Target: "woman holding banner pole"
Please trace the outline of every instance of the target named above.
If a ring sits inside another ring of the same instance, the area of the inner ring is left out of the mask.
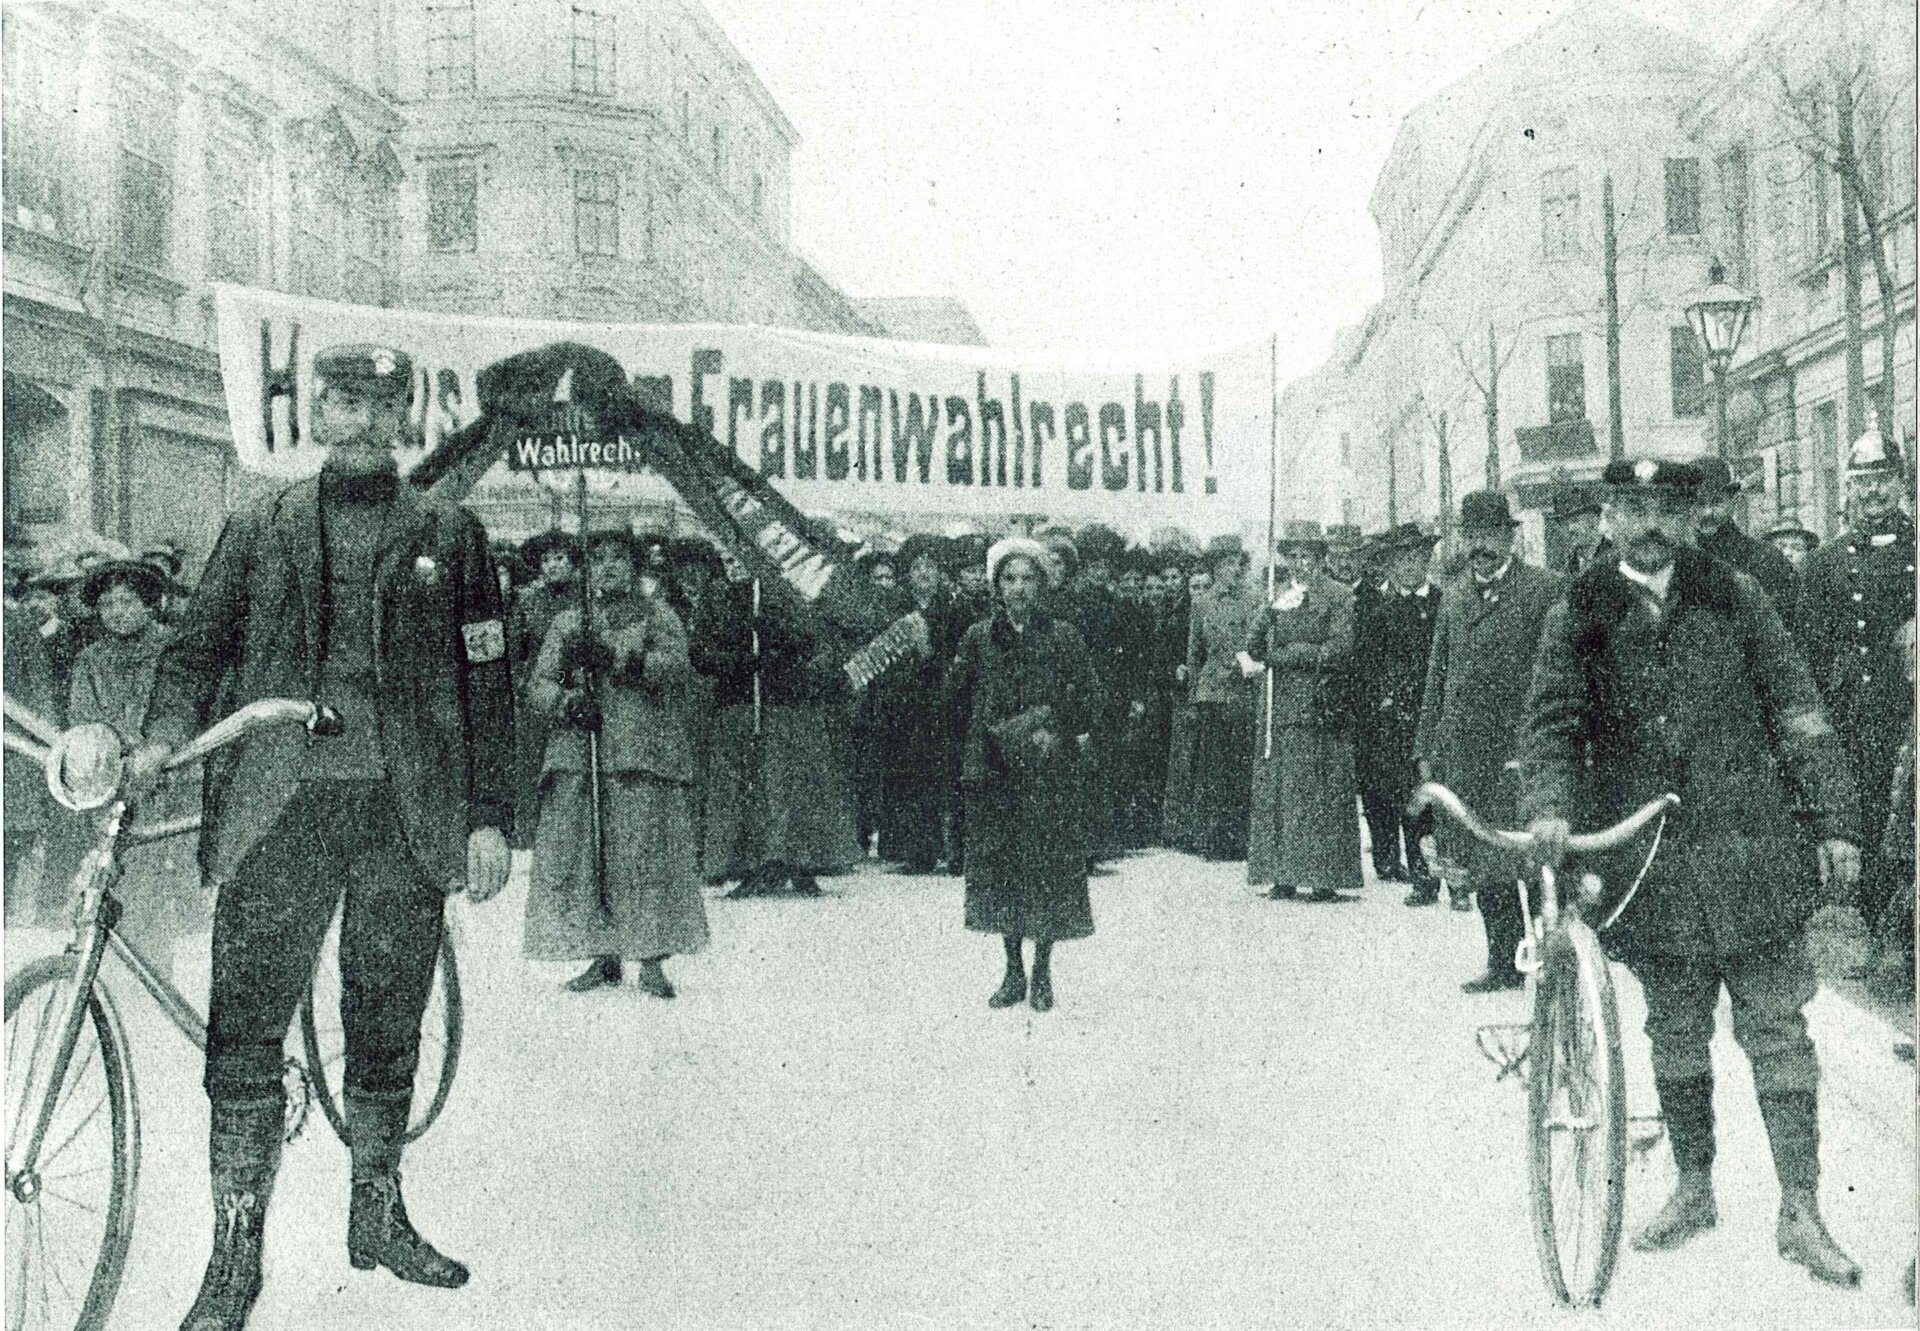
[[[528,689],[530,705],[556,722],[542,767],[542,811],[534,844],[525,938],[526,955],[541,959],[590,959],[589,967],[565,987],[577,993],[621,983],[624,959],[638,961],[637,986],[664,1000],[675,996],[661,965],[666,956],[698,952],[709,938],[698,874],[689,794],[694,772],[685,719],[690,668],[686,635],[663,593],[660,555],[624,530],[597,534],[588,542],[588,575],[593,601],[591,630],[584,631],[578,609],[557,614],[542,645]],[[594,783],[588,749],[596,744],[600,768],[602,864],[595,864]],[[595,671],[597,688],[591,695],[583,686],[587,671]]]

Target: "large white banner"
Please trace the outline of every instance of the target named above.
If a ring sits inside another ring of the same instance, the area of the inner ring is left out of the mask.
[[[222,371],[238,460],[249,470],[291,479],[313,474],[321,462],[309,429],[314,356],[333,345],[374,342],[406,351],[415,362],[414,437],[402,451],[402,470],[477,416],[476,374],[500,358],[562,340],[587,344],[617,358],[636,387],[724,445],[806,511],[1037,514],[1134,530],[1169,522],[1202,534],[1243,528],[1265,513],[1271,394],[1269,347],[1258,343],[1151,365],[1068,363],[962,348],[730,325],[617,325],[479,317],[353,306],[237,287],[220,287],[216,294]]]

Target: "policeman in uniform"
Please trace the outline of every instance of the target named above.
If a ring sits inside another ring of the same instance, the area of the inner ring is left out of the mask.
[[[1915,525],[1903,506],[1906,484],[1898,455],[1888,453],[1876,431],[1857,439],[1849,452],[1848,485],[1853,521],[1840,535],[1811,554],[1804,567],[1796,636],[1846,748],[1861,801],[1863,826],[1873,832],[1885,826],[1893,773],[1913,703],[1898,638],[1902,627],[1915,613]],[[1909,927],[1906,919],[1887,919],[1886,905],[1895,892],[1875,837],[1869,839],[1857,903],[1872,923],[1889,932]]]
[[[1858,870],[1859,812],[1845,756],[1805,665],[1759,583],[1689,547],[1701,474],[1691,463],[1623,459],[1608,464],[1606,517],[1620,557],[1578,576],[1541,631],[1521,739],[1522,805],[1541,862],[1559,863],[1572,821],[1604,827],[1670,790],[1682,800],[1662,831],[1592,865],[1608,885],[1639,884],[1607,938],[1610,953],[1627,962],[1644,990],[1656,1088],[1679,1177],[1670,1201],[1633,1239],[1641,1251],[1672,1248],[1718,1222],[1711,1173],[1715,1152],[1711,1042],[1720,992],[1730,995],[1733,1033],[1747,1056],[1781,1191],[1777,1251],[1825,1282],[1856,1286],[1860,1270],[1829,1236],[1819,1212],[1819,1067],[1801,1010],[1816,990],[1810,956],[1861,946],[1859,918],[1841,905]]]
[[[1429,905],[1438,899],[1439,879],[1421,849],[1421,838],[1431,830],[1431,812],[1408,818],[1407,809],[1417,776],[1414,746],[1424,686],[1441,597],[1425,576],[1435,538],[1408,522],[1380,536],[1376,547],[1387,568],[1387,578],[1355,599],[1354,687],[1353,730],[1356,774],[1378,880],[1411,882],[1407,906]],[[1405,867],[1399,849],[1404,831]]]
[[[505,885],[514,794],[513,711],[500,592],[484,529],[460,507],[419,494],[397,477],[392,449],[406,427],[414,369],[403,351],[362,345],[327,349],[314,360],[313,440],[330,451],[320,475],[269,495],[231,516],[159,667],[135,775],[149,777],[172,749],[216,719],[213,709],[273,697],[311,698],[335,708],[345,733],[325,739],[282,727],[256,733],[210,759],[201,846],[201,869],[217,890],[204,1085],[211,1103],[210,1171],[215,1213],[213,1253],[184,1331],[234,1331],[244,1325],[260,1289],[263,1217],[278,1167],[283,1115],[282,1042],[336,908],[342,907],[340,965],[346,1045],[345,1104],[352,1161],[347,1256],[361,1270],[381,1265],[408,1282],[451,1288],[466,1283],[467,1268],[435,1251],[411,1226],[400,1193],[398,1166],[413,1092],[421,1025],[441,941],[444,894],[461,886],[481,901]]]

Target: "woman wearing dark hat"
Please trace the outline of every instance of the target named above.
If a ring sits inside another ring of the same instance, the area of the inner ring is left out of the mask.
[[[897,561],[905,570],[912,607],[927,621],[927,649],[877,683],[875,691],[881,729],[881,788],[886,793],[878,808],[881,858],[899,862],[907,874],[930,874],[946,853],[945,830],[948,796],[953,786],[957,754],[942,689],[946,671],[968,623],[950,591],[946,575],[947,543],[938,536],[917,533],[903,545]]]
[[[509,638],[510,666],[517,693],[516,758],[519,782],[514,844],[520,849],[530,849],[539,814],[542,765],[551,724],[547,715],[528,705],[527,688],[537,656],[555,618],[564,610],[578,606],[580,551],[577,537],[553,528],[535,535],[521,546],[518,558],[531,580],[518,591],[512,603]]]
[[[1194,713],[1193,797],[1190,824],[1195,852],[1212,860],[1240,860],[1247,855],[1256,690],[1235,665],[1262,604],[1257,590],[1246,581],[1247,557],[1238,536],[1217,537],[1207,548],[1206,557],[1213,574],[1213,587],[1193,603],[1186,665]]]
[[[528,691],[530,705],[555,723],[542,767],[542,797],[527,909],[525,952],[542,960],[590,959],[589,968],[566,985],[576,993],[621,982],[624,960],[638,960],[637,986],[663,999],[675,996],[661,964],[667,956],[697,952],[709,941],[688,797],[694,771],[683,715],[690,668],[685,631],[663,595],[664,558],[625,531],[592,537],[588,553],[594,634],[583,634],[577,608],[557,613],[537,657]],[[604,882],[597,880],[587,734],[598,734]],[[593,670],[594,698],[587,697],[584,675]]]
[[[68,699],[68,724],[104,723],[113,727],[129,745],[139,742],[158,659],[173,633],[156,617],[166,594],[166,577],[147,562],[116,560],[96,566],[83,581],[81,599],[93,611],[103,635],[80,653],[73,670]],[[176,838],[124,852],[117,894],[126,911],[118,928],[164,976],[171,976],[174,944],[195,922],[197,872],[190,844]],[[142,823],[187,816],[198,810],[200,777],[196,769],[172,774],[140,803]],[[62,891],[73,866],[48,864]]]
[[[1270,886],[1273,898],[1291,898],[1304,888],[1315,901],[1334,901],[1338,891],[1362,886],[1352,746],[1345,732],[1346,720],[1329,712],[1353,648],[1352,593],[1319,568],[1325,546],[1316,523],[1288,521],[1275,546],[1285,577],[1277,583],[1274,598],[1255,619],[1239,662],[1243,673],[1256,681],[1264,666],[1271,669],[1271,692],[1256,720],[1248,882]]]
[[[1053,1008],[1050,955],[1055,942],[1093,933],[1087,873],[1089,834],[1085,795],[1094,675],[1084,647],[1071,627],[1038,608],[1051,561],[1045,548],[1028,538],[1008,538],[991,547],[986,564],[996,603],[993,615],[967,629],[956,654],[950,691],[970,700],[962,778],[967,803],[965,925],[970,930],[1003,936],[1005,976],[988,1005],[1001,1009],[1028,999],[1036,1012]],[[1034,940],[1031,983],[1023,960],[1023,938]]]
[[[735,896],[773,893],[788,885],[800,895],[818,895],[817,875],[845,872],[858,858],[846,746],[836,727],[847,684],[835,656],[841,644],[808,630],[782,595],[744,579],[713,598],[692,632],[693,667],[713,679],[717,709],[711,746],[702,869],[709,882],[740,879]]]

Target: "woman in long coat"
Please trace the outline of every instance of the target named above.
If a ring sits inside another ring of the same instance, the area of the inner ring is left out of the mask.
[[[947,706],[943,705],[942,682],[968,623],[949,589],[942,564],[945,542],[936,536],[916,535],[903,544],[898,561],[905,570],[913,607],[927,622],[928,653],[903,663],[875,685],[882,745],[879,777],[886,792],[879,824],[881,857],[900,863],[907,874],[929,874],[946,854],[945,829],[956,754]]]
[[[658,567],[642,569],[648,553],[626,532],[597,536],[588,548],[594,634],[582,634],[579,610],[562,610],[552,619],[527,688],[529,703],[553,722],[543,763],[540,818],[535,838],[524,942],[527,956],[544,960],[591,959],[590,966],[566,986],[577,993],[621,982],[623,958],[638,960],[637,985],[663,1000],[675,994],[660,965],[666,956],[694,953],[708,942],[708,927],[697,869],[689,793],[694,771],[684,715],[690,670],[686,633],[662,594]],[[598,731],[604,890],[596,874],[588,732]],[[594,670],[594,698],[587,698],[583,671]]]
[[[1071,626],[1038,612],[1037,604],[1049,563],[1045,548],[1026,538],[1009,538],[992,547],[987,562],[996,605],[991,618],[977,622],[962,638],[952,671],[950,694],[971,699],[962,774],[966,803],[965,926],[972,931],[1002,934],[1006,973],[988,1005],[1005,1008],[1028,998],[1035,1011],[1053,1007],[1050,960],[1055,941],[1091,936],[1093,929],[1087,874],[1089,831],[1087,745],[1096,693],[1094,673],[1086,649]],[[1021,950],[1025,937],[1035,941],[1030,989]]]
[[[1306,888],[1314,901],[1334,901],[1339,889],[1358,889],[1362,882],[1352,747],[1332,709],[1336,704],[1336,683],[1353,650],[1352,592],[1320,571],[1316,524],[1288,523],[1289,535],[1276,547],[1289,572],[1253,625],[1242,662],[1256,667],[1248,673],[1258,682],[1258,665],[1272,666],[1271,749],[1267,747],[1267,716],[1258,716],[1253,778],[1248,883],[1271,886],[1270,897],[1283,900]]]
[[[709,882],[740,879],[739,896],[773,893],[788,884],[800,895],[818,895],[816,875],[844,873],[858,858],[847,749],[835,710],[843,706],[847,680],[834,658],[836,643],[808,631],[779,597],[757,596],[752,581],[735,583],[713,597],[692,637],[694,668],[713,679],[716,707],[709,761],[703,869]]]
[[[97,567],[85,580],[81,600],[97,617],[102,635],[78,655],[72,670],[67,708],[68,724],[104,723],[114,728],[130,745],[141,737],[158,658],[173,632],[157,618],[167,585],[159,571],[142,561],[114,561]],[[172,976],[174,948],[181,937],[203,922],[192,837],[178,837],[127,850],[120,857],[121,873],[115,892],[125,910],[118,927],[161,976]],[[167,775],[141,802],[139,822],[149,824],[189,816],[198,811],[200,774],[197,768]],[[48,868],[68,876],[78,865],[64,862]],[[76,844],[91,844],[91,836],[84,834]],[[63,875],[57,886],[64,892],[68,881]]]

